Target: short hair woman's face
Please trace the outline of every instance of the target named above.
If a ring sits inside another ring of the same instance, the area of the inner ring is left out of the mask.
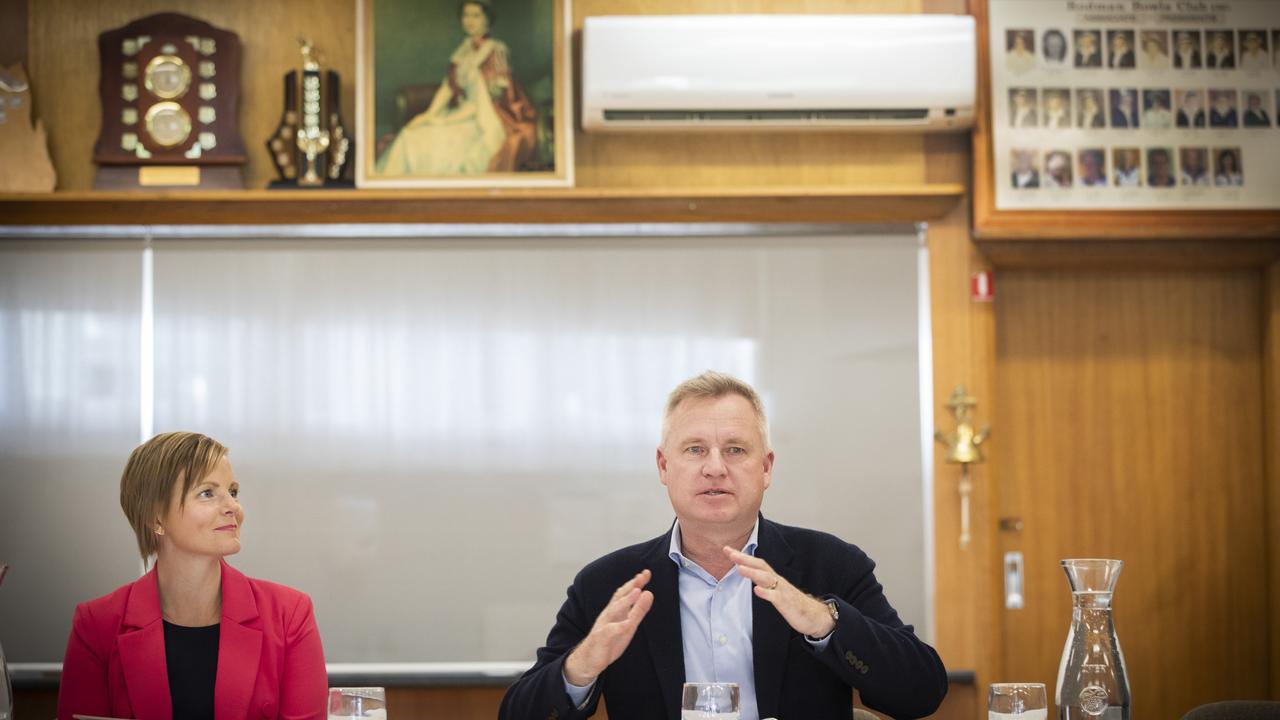
[[[489,31],[489,21],[488,16],[483,7],[477,3],[466,3],[462,6],[461,15],[461,23],[464,31],[468,35],[473,37],[483,35]]]
[[[224,456],[207,475],[194,483],[183,498],[182,483],[175,483],[168,505],[163,511],[160,524],[163,529],[160,544],[161,553],[168,548],[189,556],[202,556],[219,558],[240,552],[240,530],[245,516],[238,500],[239,486],[234,477],[229,461]]]

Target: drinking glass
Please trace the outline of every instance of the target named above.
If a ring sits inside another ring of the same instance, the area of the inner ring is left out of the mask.
[[[1045,685],[1041,683],[994,683],[990,686],[988,708],[988,720],[1047,720],[1047,705]]]
[[[739,720],[740,715],[739,698],[739,686],[735,683],[685,683],[683,687],[682,702],[682,720]]]
[[[349,718],[380,718],[384,720],[387,716],[384,689],[380,687],[337,687],[329,689],[328,704],[328,720],[345,720]]]

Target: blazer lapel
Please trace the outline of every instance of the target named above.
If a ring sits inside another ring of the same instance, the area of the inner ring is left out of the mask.
[[[154,568],[133,584],[127,601],[117,646],[133,716],[142,720],[172,720],[172,705],[168,681],[163,629],[158,594],[156,572]]]
[[[248,625],[259,617],[256,601],[248,581],[243,574],[223,562],[221,580],[222,608],[215,694],[215,719],[229,720],[247,717],[256,681],[261,654],[262,631]]]
[[[777,717],[781,715],[779,705],[789,643],[796,634],[773,605],[752,593],[753,657],[755,684],[759,717]],[[792,550],[782,537],[774,524],[761,517],[757,554],[781,575],[790,578],[788,570],[792,556]]]
[[[670,720],[679,718],[680,696],[685,677],[683,658],[683,644],[681,631],[677,568],[669,556],[670,537],[669,533],[655,541],[655,547],[646,558],[653,575],[647,588],[654,594],[654,603],[647,615],[641,622],[638,631],[644,635],[653,660],[661,691],[664,705],[668,710]]]

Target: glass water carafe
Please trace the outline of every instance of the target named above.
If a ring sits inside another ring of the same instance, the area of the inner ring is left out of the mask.
[[[1109,559],[1069,559],[1061,561],[1073,594],[1073,616],[1060,664],[1056,688],[1056,701],[1059,720],[1130,720],[1131,696],[1121,648],[1115,631],[1112,610],[1112,597],[1123,562]]]

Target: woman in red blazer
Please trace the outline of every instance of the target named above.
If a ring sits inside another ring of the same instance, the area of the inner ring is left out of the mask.
[[[222,559],[239,551],[243,511],[237,499],[239,490],[222,444],[196,433],[165,433],[141,445],[131,454],[121,480],[121,504],[137,537],[143,559],[156,555],[155,568],[136,581],[77,607],[63,665],[58,712],[58,720],[69,720],[76,714],[138,719],[205,718],[228,720],[246,718],[325,718],[327,679],[321,643],[309,597],[295,589],[245,576]]]

